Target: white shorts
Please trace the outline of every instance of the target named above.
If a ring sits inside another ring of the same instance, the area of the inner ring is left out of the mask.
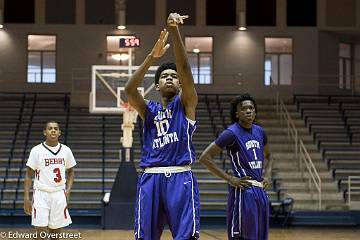
[[[56,229],[60,228],[65,227],[72,223],[67,207],[67,202],[66,198],[65,191],[49,192],[38,190],[34,190],[33,196],[32,215],[32,225],[38,227],[48,227],[52,229]]]

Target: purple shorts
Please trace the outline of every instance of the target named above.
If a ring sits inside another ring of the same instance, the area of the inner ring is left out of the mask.
[[[261,188],[254,186],[242,190],[231,186],[229,186],[227,217],[228,239],[261,240],[268,240],[269,218],[269,201],[266,192]]]
[[[178,240],[188,240],[191,236],[196,240],[199,236],[200,214],[200,198],[196,179],[191,170],[186,172],[174,173],[168,175],[161,173],[143,173],[138,180],[136,208],[135,211],[135,226],[134,231],[135,235],[135,239],[152,240],[156,240],[160,239],[165,223],[167,223],[172,233],[173,239]]]

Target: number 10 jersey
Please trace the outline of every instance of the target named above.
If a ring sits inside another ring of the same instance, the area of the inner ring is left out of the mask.
[[[179,96],[175,96],[172,102],[165,108],[159,103],[151,101],[148,102],[145,115],[143,141],[142,156],[140,166],[141,168],[150,167],[179,166],[192,164],[196,158],[195,150],[192,141],[192,136],[196,128],[196,122],[187,118],[184,112],[184,107],[182,104]]]

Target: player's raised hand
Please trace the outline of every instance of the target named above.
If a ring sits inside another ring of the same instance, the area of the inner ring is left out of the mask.
[[[186,15],[181,15],[177,13],[170,13],[167,20],[167,25],[170,26],[176,26],[180,24],[183,24],[184,23],[184,19],[186,19],[190,16]]]
[[[24,211],[27,215],[31,215],[32,211],[32,202],[29,200],[24,200]]]
[[[247,188],[251,186],[251,183],[246,180],[249,180],[252,178],[249,176],[245,176],[241,178],[235,177],[236,176],[232,176],[228,179],[228,183],[234,187],[237,187],[241,189]]]
[[[155,58],[159,58],[164,55],[164,54],[170,46],[170,44],[166,44],[167,40],[169,34],[166,29],[165,29],[161,31],[159,38],[155,44],[151,52],[151,55]]]

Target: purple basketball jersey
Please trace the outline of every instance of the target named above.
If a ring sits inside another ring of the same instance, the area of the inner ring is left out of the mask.
[[[195,177],[191,171],[174,173],[143,173],[138,180],[137,199],[135,213],[135,226],[134,231],[135,239],[152,240],[159,240],[161,236],[164,226],[167,222],[172,233],[173,239],[177,240],[190,238],[195,239],[199,238],[200,214],[200,199],[197,182]],[[144,123],[144,141],[140,166],[141,168],[148,168],[174,166],[183,166],[192,164],[195,160],[196,156],[192,141],[192,136],[196,128],[196,124],[187,119],[179,96],[176,96],[172,102],[165,108],[159,103],[150,101],[147,106]]]
[[[261,188],[254,186],[242,190],[229,185],[229,190],[227,214],[228,239],[247,239],[268,240],[269,216],[269,201],[266,192]],[[227,148],[229,157],[231,161],[234,175],[238,177],[249,176],[260,183],[263,179],[262,175],[264,158],[264,146],[268,142],[264,130],[260,126],[253,124],[251,129],[245,129],[238,123],[234,123],[227,128],[215,141],[218,146]]]
[[[184,111],[184,107],[181,102],[180,97],[176,96],[172,102],[164,109],[160,103],[149,101],[146,111],[144,123],[144,140],[140,167],[175,166],[188,165],[193,163],[196,158],[195,150],[192,141],[192,136],[196,128],[196,124],[192,124],[186,117]]]

